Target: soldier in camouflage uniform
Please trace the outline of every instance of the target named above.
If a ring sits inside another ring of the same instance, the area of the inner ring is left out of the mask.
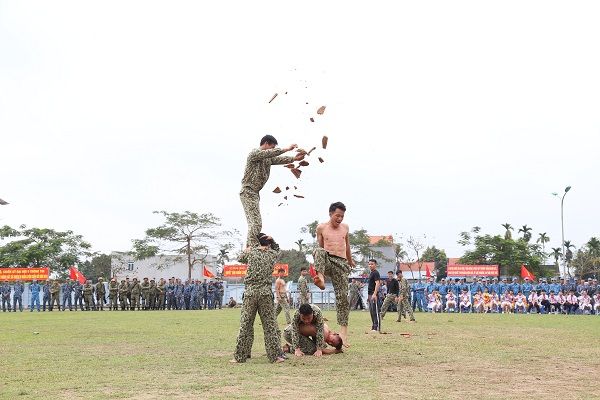
[[[94,305],[92,297],[93,295],[93,286],[91,280],[87,279],[83,287],[83,293],[86,311],[91,311],[89,310],[94,309]]]
[[[217,283],[216,298],[216,303],[215,307],[216,309],[217,304],[219,309],[222,309],[222,306],[225,289],[222,281]]]
[[[156,309],[156,304],[157,296],[158,292],[156,284],[155,279],[151,279],[149,285],[150,285],[148,291],[148,309],[152,310]]]
[[[97,284],[95,285],[96,291],[97,309],[103,311],[103,309],[105,302],[105,297],[106,291],[102,277],[99,277],[98,280]]]
[[[141,287],[137,279],[138,278],[133,278],[133,281],[130,288],[131,301],[130,306],[130,311],[135,311],[136,307],[137,307],[139,311],[139,301],[141,293]]]
[[[141,286],[141,303],[142,309],[147,310],[149,309],[149,295],[150,283],[147,277],[145,277],[142,282],[140,286]]]
[[[51,303],[50,301],[49,311],[53,311],[53,307],[55,303],[59,311],[61,310],[60,305],[60,298],[59,300],[60,292],[60,284],[58,280],[54,280],[52,283],[50,290],[51,296]]]
[[[10,298],[11,288],[7,280],[6,282],[6,279],[0,288],[0,295],[2,299],[2,309],[5,313],[8,307],[8,312],[11,312],[11,303]]]
[[[258,235],[262,227],[262,222],[259,205],[260,199],[259,193],[269,179],[271,165],[276,165],[287,164],[304,159],[304,153],[300,153],[295,156],[289,156],[285,157],[281,155],[298,147],[294,144],[284,149],[276,148],[277,144],[277,140],[271,135],[265,135],[260,142],[260,147],[251,151],[248,155],[240,193],[240,197],[247,220],[248,225],[247,246],[252,247],[258,246]]]
[[[157,286],[157,290],[158,302],[157,309],[162,310],[166,309],[165,308],[165,304],[166,284],[164,278],[161,278]]]
[[[300,274],[297,284],[297,289],[299,293],[299,305],[306,304],[310,302],[309,295],[309,290],[307,281],[306,276],[308,272],[306,267],[301,267]]]
[[[292,323],[285,329],[289,332],[283,336],[287,336],[286,340],[290,339],[291,349],[297,357],[305,354],[318,356],[322,356],[322,349],[325,349],[327,346],[324,340],[324,320],[320,308],[315,305],[304,304],[295,312]],[[300,327],[304,324],[311,324],[315,326],[316,330],[316,335],[314,342],[309,338],[300,333]],[[289,337],[291,333],[291,338]]]
[[[112,278],[110,282],[109,283],[109,310],[116,311],[118,310],[118,282],[117,284],[116,278]]]
[[[399,282],[395,278],[392,271],[388,271],[388,278],[386,284],[388,291],[384,299],[381,309],[380,316],[381,320],[383,320],[390,306],[399,302]]]
[[[272,289],[271,284],[273,268],[279,254],[279,247],[271,237],[261,234],[258,239],[260,246],[246,248],[239,260],[248,265],[247,274],[244,281],[245,285],[240,323],[240,329],[237,339],[233,362],[243,363],[250,357],[254,336],[254,322],[257,311],[261,319],[264,333],[265,346],[269,362],[283,362],[281,348],[280,333],[275,318]]]
[[[79,281],[75,280],[72,287],[73,288],[74,296],[74,308],[76,312],[78,307],[78,305],[81,311],[85,310],[84,309],[83,300],[83,286]]]
[[[50,284],[48,281],[44,281],[43,285],[42,286],[43,297],[42,302],[42,308],[45,313],[46,310],[46,305],[50,306]]]
[[[406,313],[408,313],[411,322],[414,322],[415,320],[412,308],[410,304],[410,286],[406,279],[402,276],[402,271],[397,271],[397,277],[399,284],[399,288],[400,292],[398,304],[398,317],[397,322],[401,322],[401,316],[404,316],[406,319]]]
[[[125,311],[128,307],[128,297],[127,297],[129,289],[129,286],[126,280],[122,280],[119,286],[118,290],[120,306],[121,307],[121,311]]]

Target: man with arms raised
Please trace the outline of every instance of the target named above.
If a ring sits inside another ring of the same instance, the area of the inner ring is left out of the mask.
[[[346,347],[348,347],[348,319],[349,315],[348,290],[348,277],[352,268],[355,264],[351,257],[351,252],[349,242],[349,226],[342,223],[346,209],[345,205],[339,201],[330,205],[329,210],[330,221],[319,225],[316,230],[318,245],[313,254],[317,274],[313,279],[316,286],[322,290],[326,289],[324,276],[331,277],[336,299],[337,322],[340,326],[340,335]]]
[[[300,153],[295,156],[280,156],[283,154],[294,149],[297,145],[293,144],[283,149],[276,147],[278,143],[276,139],[271,135],[266,135],[261,139],[259,148],[253,150],[249,153],[242,181],[242,187],[240,193],[240,197],[247,220],[248,225],[247,246],[253,247],[258,245],[257,237],[262,227],[262,220],[259,207],[260,197],[259,193],[266,183],[270,175],[270,171],[271,165],[287,164],[304,159],[304,153]]]

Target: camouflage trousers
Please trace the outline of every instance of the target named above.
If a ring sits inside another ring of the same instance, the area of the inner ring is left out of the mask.
[[[89,311],[90,309],[94,309],[95,308],[94,306],[93,299],[91,294],[87,295],[84,295],[85,309]]]
[[[381,319],[383,320],[384,317],[389,308],[396,300],[396,295],[392,294],[387,294],[383,302],[381,309]]]
[[[312,339],[303,335],[299,335],[299,348],[304,354],[309,355],[313,355],[317,349],[316,342]],[[290,350],[292,353],[296,350],[292,348],[292,331],[293,327],[290,323],[284,330],[283,334],[284,340],[290,345]]]
[[[259,245],[258,236],[262,228],[262,220],[260,212],[260,197],[259,193],[250,190],[245,187],[240,193],[240,197],[247,221],[248,230],[246,246],[254,247]]]
[[[97,302],[96,303],[99,310],[103,311],[105,300],[104,302],[105,296],[105,294],[103,293],[98,293],[96,294],[96,298]]]
[[[136,309],[137,306],[138,310],[140,305],[139,302],[140,295],[134,294],[132,294],[131,297],[130,310],[133,311]]]
[[[113,310],[114,311],[118,310],[117,297],[117,295],[115,294],[113,295],[109,295],[109,309]]]
[[[125,294],[120,294],[119,296],[119,300],[121,308],[121,310],[126,310],[128,303],[127,295]]]
[[[306,304],[310,303],[309,296],[309,294],[307,293],[300,293],[299,296],[299,304],[302,305],[302,304]]]
[[[398,302],[398,320],[396,321],[400,322],[401,320],[401,316],[404,316],[405,320],[407,312],[409,316],[411,321],[415,321],[415,320],[412,308],[410,304],[408,296],[404,296],[404,298]]]
[[[55,303],[57,307],[60,312],[60,306],[59,293],[54,293],[52,294],[51,295],[51,300],[49,308],[50,311],[52,311],[54,307],[54,305]]]
[[[283,309],[285,312],[286,323],[289,324],[291,323],[290,308],[287,297],[286,295],[278,295],[277,298],[277,305],[275,309],[275,318],[276,320],[278,316]]]
[[[325,249],[318,247],[313,252],[315,266],[315,270],[330,278],[332,282],[334,289],[336,301],[336,305],[337,321],[340,326],[348,326],[349,309],[348,294],[348,277],[350,273],[350,267],[346,259],[329,254]]]
[[[275,318],[273,299],[273,295],[269,293],[253,293],[246,291],[243,297],[240,322],[240,330],[237,339],[236,347],[234,355],[235,360],[239,362],[244,362],[250,357],[254,338],[254,321],[257,313],[259,314],[263,328],[266,353],[269,361],[274,362],[281,353],[281,348],[280,333]]]

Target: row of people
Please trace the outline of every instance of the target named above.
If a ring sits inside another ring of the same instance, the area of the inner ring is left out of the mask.
[[[104,283],[103,278],[99,278],[97,283],[93,284],[91,280],[87,280],[84,284],[72,279],[62,283],[58,280],[45,281],[40,284],[35,280],[29,285],[30,297],[30,311],[46,311],[47,306],[49,311],[53,311],[55,305],[59,311],[72,310],[103,310],[106,305],[109,310],[172,310],[207,309],[222,308],[224,289],[223,284],[219,281],[202,282],[197,280],[183,282],[179,279],[171,278],[167,281],[163,278],[159,280],[144,278],[140,283],[136,277],[131,280],[127,278],[122,280],[120,285],[114,277],[108,284]],[[12,311],[23,310],[23,294],[26,286],[20,281],[16,281],[12,286],[6,280],[0,287],[0,294],[3,312],[11,311],[11,292],[12,294]]]
[[[473,296],[464,289],[458,297],[452,290],[443,297],[437,289],[428,295],[427,309],[431,312],[457,312],[466,313],[470,312],[479,313],[530,313],[534,311],[538,313],[557,313],[572,314],[579,313],[600,315],[600,292],[591,296],[586,292],[578,296],[571,290],[566,296],[561,290],[556,294],[551,290],[549,294],[544,290],[539,292],[533,291],[527,297],[521,290],[515,294],[510,290],[500,295],[494,292],[489,292],[486,288],[483,292],[479,291]]]

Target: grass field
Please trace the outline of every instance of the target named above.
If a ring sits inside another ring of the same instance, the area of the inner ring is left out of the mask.
[[[387,335],[365,334],[370,325],[368,312],[352,312],[350,321],[351,347],[346,353],[318,359],[314,357],[291,358],[285,364],[269,365],[265,356],[261,327],[257,318],[253,358],[245,364],[230,365],[239,321],[239,309],[218,311],[124,312],[0,313],[0,399],[56,398],[63,399],[92,398],[180,399],[199,398],[380,398],[453,399],[476,398],[530,399],[542,396],[563,399],[600,399],[600,316],[527,315],[446,315],[416,314],[417,324],[396,323],[394,313],[387,315],[383,325]],[[324,313],[334,327],[335,311]],[[280,314],[279,323],[283,327],[284,317]]]

